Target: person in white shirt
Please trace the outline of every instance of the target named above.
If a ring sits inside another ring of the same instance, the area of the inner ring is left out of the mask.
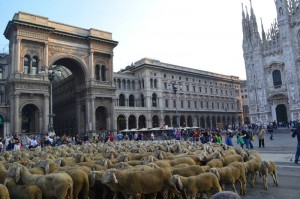
[[[36,148],[38,144],[34,136],[30,141],[30,144],[29,148]]]

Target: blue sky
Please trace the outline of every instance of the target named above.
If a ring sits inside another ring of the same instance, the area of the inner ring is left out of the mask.
[[[184,66],[227,75],[233,75],[246,79],[242,48],[241,2],[249,8],[249,0],[213,0],[209,1],[201,0],[87,0],[83,1],[75,0],[1,0],[0,5],[0,31],[2,31],[0,38],[0,51],[8,52],[8,42],[3,35],[6,26],[9,20],[11,20],[14,14],[20,11],[26,12],[46,17],[50,20],[88,29],[93,28],[106,31],[111,32],[114,40],[120,42],[114,51],[114,70],[115,72],[140,59],[146,57],[160,60],[161,62]],[[252,0],[252,2],[260,30],[260,18],[262,18],[264,24],[264,28],[268,29],[276,16],[274,0]]]

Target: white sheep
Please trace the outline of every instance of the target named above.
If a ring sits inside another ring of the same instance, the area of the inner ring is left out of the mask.
[[[268,187],[268,173],[270,173],[273,179],[274,184],[277,186],[278,186],[277,172],[276,165],[273,161],[262,161],[260,165],[259,173],[261,177],[262,176],[263,176],[264,186],[264,187],[267,191]]]
[[[260,160],[256,158],[254,158],[250,159],[250,160],[243,163],[245,167],[246,175],[246,176],[250,174],[251,176],[251,181],[249,182],[252,188],[253,186],[254,188],[254,182],[256,178],[256,175],[260,168]]]
[[[195,199],[198,192],[200,192],[202,197],[203,192],[206,192],[208,198],[212,198],[211,190],[213,189],[217,191],[218,192],[222,191],[222,189],[219,183],[218,179],[214,174],[210,173],[203,173],[196,176],[185,177],[177,175],[173,175],[171,179],[171,182],[179,188],[179,190],[184,190],[188,196],[190,198]]]
[[[181,168],[173,168],[171,171],[172,175],[177,175],[175,174],[186,177],[192,176],[195,176],[199,174],[204,173],[205,171],[203,167],[199,165],[188,165],[188,166]]]
[[[14,178],[7,177],[4,183],[4,184],[8,189],[10,196],[11,199],[42,199],[42,192],[38,186],[36,185],[17,185],[13,179]]]
[[[72,179],[68,174],[64,173],[53,173],[45,175],[43,175],[31,174],[26,167],[17,163],[14,163],[9,169],[9,176],[15,178],[17,184],[21,179],[21,183],[27,185],[36,185],[40,188],[42,192],[44,197],[55,197],[58,199],[65,199],[69,198],[70,199],[72,198],[73,188],[73,183]]]

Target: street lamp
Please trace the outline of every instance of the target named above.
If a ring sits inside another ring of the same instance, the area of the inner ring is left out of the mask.
[[[48,69],[48,78],[50,82],[50,105],[49,109],[50,109],[49,117],[48,132],[54,132],[53,123],[53,115],[54,117],[53,110],[53,86],[52,84],[55,77],[55,75],[60,76],[61,76],[61,72],[60,69],[55,69],[56,65],[55,67],[51,66],[48,68],[47,66],[43,66],[41,69],[41,72],[40,72],[43,78],[43,81],[46,74],[46,69]]]
[[[179,120],[178,122],[179,118],[178,114],[177,111],[178,113],[177,107],[177,103],[176,94],[179,89],[181,91],[182,90],[182,86],[176,83],[177,82],[173,82],[169,84],[169,89],[173,91],[175,96],[175,109],[176,107],[175,120],[176,122],[175,127],[179,127],[180,125]]]

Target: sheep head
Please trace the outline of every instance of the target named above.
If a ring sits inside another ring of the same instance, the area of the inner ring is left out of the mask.
[[[21,167],[20,169],[21,165],[17,163],[13,163],[13,164],[9,169],[9,176],[11,177],[15,177],[16,182],[18,182],[20,179]]]
[[[148,157],[144,157],[143,160],[143,164],[146,165],[150,163],[153,163],[154,161],[154,157],[152,156],[146,156]]]
[[[118,183],[118,181],[115,175],[112,171],[113,170],[109,169],[107,170],[103,173],[103,174],[101,178],[101,182],[105,184],[112,182],[114,183]]]
[[[217,168],[212,168],[211,167],[210,172],[216,175],[219,181],[220,181],[220,175]]]
[[[269,162],[264,160],[264,161],[261,162],[262,167],[265,168],[269,168],[270,166]]]
[[[177,185],[175,186],[179,188],[179,190],[181,190],[183,189],[183,185],[181,179],[180,181],[180,176],[178,175],[173,175],[171,178],[171,183]]]

